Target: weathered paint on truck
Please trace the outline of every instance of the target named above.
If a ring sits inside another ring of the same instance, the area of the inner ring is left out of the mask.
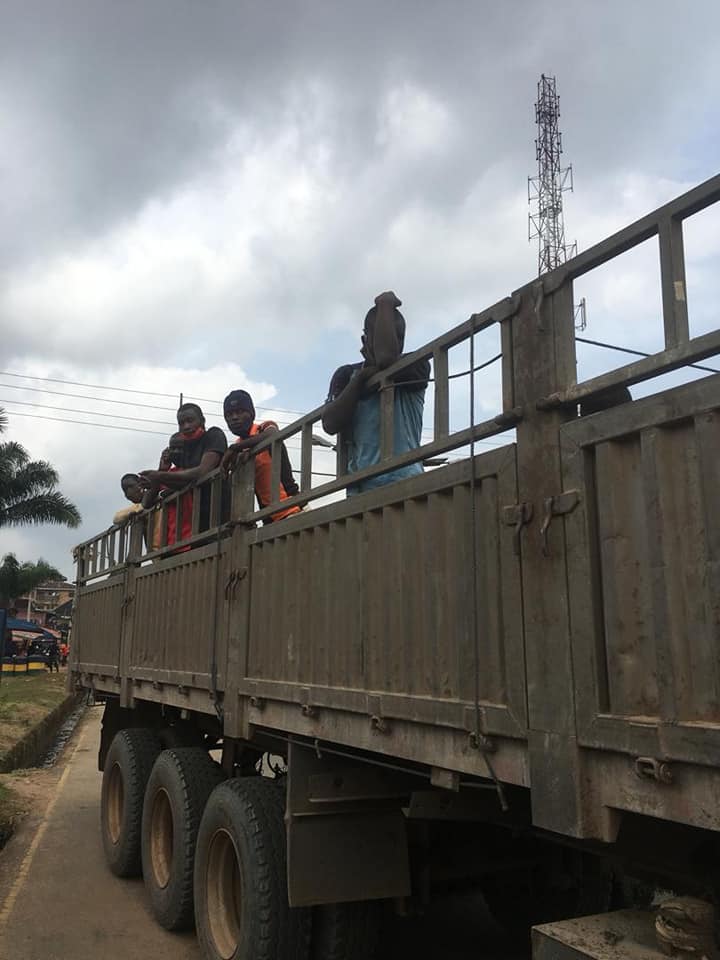
[[[682,220],[720,199],[717,176],[414,352],[377,377],[383,389],[383,450],[392,434],[392,372],[424,356],[433,361],[433,439],[414,453],[385,458],[374,470],[459,449],[470,456],[441,468],[262,527],[257,523],[278,508],[253,509],[252,463],[234,478],[231,517],[220,516],[222,478],[212,476],[212,527],[200,531],[198,490],[190,552],[142,550],[143,518],[80,545],[72,670],[77,682],[136,710],[159,704],[183,718],[198,717],[224,741],[228,770],[248,742],[290,754],[289,863],[294,902],[321,902],[328,894],[299,867],[292,849],[307,851],[305,834],[327,851],[329,824],[343,824],[341,804],[396,798],[383,824],[393,836],[400,797],[435,811],[429,798],[401,783],[334,792],[308,758],[323,751],[401,767],[461,796],[465,784],[495,788],[493,818],[507,804],[503,791],[519,788],[530,798],[530,825],[569,839],[614,842],[627,813],[716,832],[720,831],[720,391],[717,373],[579,418],[577,404],[719,354],[720,331],[689,337]],[[665,349],[584,383],[577,383],[572,280],[655,235],[659,240]],[[502,409],[484,421],[450,430],[456,348],[463,348],[466,385],[480,331],[496,330],[502,353]],[[320,407],[266,443],[298,436],[302,447],[300,505],[344,489],[342,448],[337,479],[312,488],[312,430],[322,412]],[[352,864],[360,877],[335,900],[403,893],[408,877],[393,859],[391,889],[364,886],[361,855]],[[515,441],[478,455],[476,443],[515,429]],[[275,456],[274,505],[279,501],[279,456]],[[293,749],[300,772],[293,790]]]

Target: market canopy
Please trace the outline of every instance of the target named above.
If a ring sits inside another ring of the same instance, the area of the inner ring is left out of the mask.
[[[26,620],[8,617],[6,621],[6,628],[15,631],[19,631],[36,634],[43,634],[46,632],[44,628],[36,624]]]

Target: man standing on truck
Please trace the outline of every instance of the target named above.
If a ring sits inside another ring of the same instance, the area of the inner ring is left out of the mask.
[[[361,351],[363,362],[341,366],[333,375],[322,421],[324,430],[331,435],[341,433],[341,441],[347,444],[349,473],[354,473],[380,462],[380,407],[380,392],[367,390],[367,381],[376,373],[391,366],[403,355],[406,323],[398,308],[402,302],[390,291],[378,295],[365,318]],[[430,365],[428,359],[420,359],[391,377],[394,385],[393,455],[400,454],[420,447],[425,393],[430,374]],[[348,497],[423,472],[422,464],[418,462],[348,485]]]
[[[226,474],[232,471],[240,455],[250,456],[260,441],[266,439],[278,431],[278,426],[274,421],[255,422],[256,413],[252,399],[247,391],[239,389],[231,392],[224,400],[224,415],[228,428],[238,439],[224,454],[222,466]],[[268,448],[255,455],[255,493],[260,509],[271,503],[271,454]],[[280,501],[285,500],[298,493],[299,489],[294,478],[291,465],[285,444],[281,442],[279,451],[281,456]],[[273,514],[265,522],[277,521],[301,511],[299,506],[293,506]]]

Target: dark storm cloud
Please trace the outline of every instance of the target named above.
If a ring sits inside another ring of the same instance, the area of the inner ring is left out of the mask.
[[[176,1],[31,3],[4,4],[0,54],[4,126],[14,142],[3,147],[3,205],[12,229],[3,232],[2,261],[34,257],[68,242],[77,242],[130,215],[149,199],[165,196],[177,183],[201,174],[235,128],[245,126],[247,139],[288,121],[288,111],[300,112],[303,86],[312,81],[326,84],[334,93],[334,109],[314,122],[303,117],[305,136],[323,135],[333,142],[333,163],[341,175],[362,169],[379,150],[373,138],[378,97],[391,85],[417,83],[451,106],[465,131],[456,156],[442,171],[414,170],[405,191],[428,195],[438,204],[457,202],[487,164],[509,162],[520,171],[530,165],[532,86],[540,70],[559,71],[569,152],[588,177],[620,151],[638,160],[649,129],[678,122],[679,100],[686,118],[694,113],[687,94],[695,75],[700,83],[709,62],[710,21],[718,18],[711,4],[693,4],[682,12],[671,3],[606,4],[556,3],[548,16],[538,4],[376,2],[195,3]],[[668,137],[668,149],[678,150],[678,137]],[[656,148],[651,154],[655,167],[662,165]]]
[[[527,279],[534,257],[524,240],[522,193],[535,164],[533,99],[539,72],[558,73],[565,148],[588,208],[615,207],[622,174],[636,172],[677,181],[691,165],[694,180],[714,173],[715,156],[697,157],[697,142],[709,142],[716,112],[710,93],[717,62],[717,5],[699,2],[680,12],[672,2],[560,2],[548,7],[528,2],[237,2],[37,2],[4,4],[0,48],[0,188],[4,229],[0,237],[0,266],[9,292],[1,318],[6,352],[17,358],[68,356],[88,366],[107,362],[107,335],[112,335],[113,363],[136,360],[138,350],[179,364],[208,362],[236,345],[238,316],[243,318],[244,349],[250,351],[272,331],[297,347],[347,316],[378,284],[399,283],[425,305],[425,320],[483,305]],[[252,195],[232,203],[233,169],[239,182],[255,183],[246,168],[253,163],[276,165],[268,193],[276,200],[294,174],[306,168],[318,201],[317,223],[287,214],[251,208]],[[230,262],[220,284],[205,275],[196,251],[187,250],[194,235],[218,261],[244,251],[245,263]],[[145,244],[154,275],[149,277],[128,261]],[[158,225],[152,212],[181,206]],[[194,337],[199,316],[212,338]],[[91,261],[93,270],[62,269]],[[166,331],[171,322],[176,335],[168,345]],[[185,248],[172,247],[185,230]],[[196,196],[185,209],[177,198]],[[422,140],[424,125],[436,140]]]

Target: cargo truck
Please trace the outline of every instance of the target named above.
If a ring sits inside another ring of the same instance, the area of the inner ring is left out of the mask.
[[[312,464],[321,406],[265,441],[273,463],[273,503],[255,509],[252,460],[233,474],[230,507],[218,472],[193,488],[193,531],[181,543],[147,548],[149,519],[166,529],[167,507],[103,532],[79,546],[70,682],[105,702],[99,765],[103,772],[101,826],[108,863],[119,877],[143,873],[154,915],[169,930],[195,925],[207,959],[306,957],[352,960],[370,956],[383,904],[426,905],[439,890],[479,888],[500,921],[533,932],[537,957],[621,956],[634,938],[648,956],[684,937],[711,938],[720,874],[720,379],[707,359],[720,353],[720,328],[691,337],[683,245],[683,221],[720,200],[719,175],[523,287],[380,372],[368,385],[381,391],[382,459],[352,480],[415,461],[435,464],[420,475],[349,497],[344,442],[339,440],[335,476],[317,478]],[[573,285],[577,279],[653,237],[659,250],[662,349],[587,380],[577,380]],[[393,456],[394,374],[423,357],[433,362],[426,407],[431,434],[416,451]],[[299,493],[282,504],[313,507],[273,524],[280,499],[280,442],[299,441]],[[499,365],[502,386],[495,410],[479,415],[490,360]],[[696,367],[669,388],[656,378]],[[654,912],[658,889],[680,898]],[[482,353],[494,336],[498,354]]]

